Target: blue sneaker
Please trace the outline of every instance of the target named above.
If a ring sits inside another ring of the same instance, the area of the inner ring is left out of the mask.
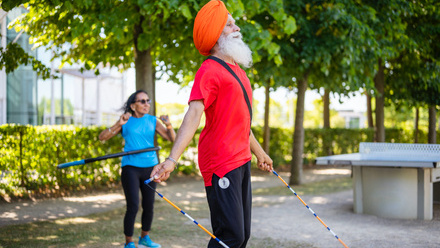
[[[136,248],[135,243],[133,242],[131,242],[127,244],[123,247],[126,248]]]
[[[160,248],[161,246],[161,245],[154,242],[150,239],[149,235],[147,235],[143,238],[139,237],[139,248]]]

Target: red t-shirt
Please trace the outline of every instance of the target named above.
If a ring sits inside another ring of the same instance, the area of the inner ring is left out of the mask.
[[[213,173],[221,178],[229,172],[241,166],[251,160],[250,142],[249,138],[250,132],[250,114],[240,84],[224,67],[214,60],[208,59],[202,63],[196,74],[189,101],[198,100],[203,100],[205,110],[206,121],[205,126],[200,135],[198,149],[199,150],[198,157],[199,167],[205,182],[205,186],[211,186],[211,181]],[[245,72],[237,65],[228,64],[240,79],[244,86],[251,102],[252,100],[252,89],[248,78]]]

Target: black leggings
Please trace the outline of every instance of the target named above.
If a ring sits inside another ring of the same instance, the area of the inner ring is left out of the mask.
[[[141,222],[143,231],[150,231],[153,217],[153,212],[155,192],[143,182],[149,178],[153,168],[154,167],[143,168],[128,166],[122,167],[121,180],[125,195],[126,201],[126,211],[124,219],[124,234],[129,237],[133,236],[135,219],[139,208],[139,188],[142,195],[142,207],[143,209]],[[148,184],[156,190],[156,182],[152,182]]]

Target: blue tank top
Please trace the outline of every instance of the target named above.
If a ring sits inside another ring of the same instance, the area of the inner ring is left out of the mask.
[[[154,137],[156,129],[156,125],[157,121],[155,116],[152,116],[147,114],[140,118],[130,117],[126,124],[122,125],[122,136],[125,141],[124,151],[126,152],[136,150],[154,147]],[[152,152],[147,152],[124,156],[122,158],[121,165],[122,167],[127,165],[144,168],[154,166],[158,164],[158,160],[157,156],[156,151],[150,151]]]

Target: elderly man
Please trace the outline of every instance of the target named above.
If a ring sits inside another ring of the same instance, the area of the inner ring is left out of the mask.
[[[238,27],[221,0],[212,0],[202,7],[195,19],[193,36],[195,45],[199,52],[205,56],[212,55],[203,62],[196,75],[189,101],[189,107],[178,133],[173,147],[169,156],[165,161],[154,168],[150,176],[156,177],[156,182],[165,181],[174,169],[176,162],[188,145],[195,133],[200,123],[201,117],[205,110],[206,124],[200,135],[198,149],[199,165],[204,181],[209,206],[211,214],[211,222],[214,234],[230,247],[245,247],[250,236],[251,212],[251,184],[250,179],[251,151],[255,154],[259,168],[266,171],[271,171],[273,162],[260,146],[250,129],[252,90],[248,77],[238,64],[248,68],[252,65],[252,54],[249,48],[242,40],[242,36]],[[220,247],[216,240],[211,239],[207,247]]]

